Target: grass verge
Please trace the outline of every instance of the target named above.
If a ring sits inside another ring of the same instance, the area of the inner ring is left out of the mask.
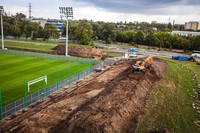
[[[173,60],[168,58],[160,58],[163,60],[172,62],[176,63],[180,65],[183,65],[190,68],[194,73],[197,79],[197,82],[200,83],[200,65],[196,65],[198,64],[196,62],[186,61]]]
[[[111,51],[107,50],[103,50],[107,53],[108,56],[113,57],[120,57],[124,56],[124,53],[116,52]]]
[[[144,114],[140,115],[138,120],[138,124],[136,130],[136,132],[144,133],[149,132],[166,130],[171,132],[182,133],[195,133],[200,132],[198,128],[194,123],[194,121],[198,120],[198,116],[195,109],[191,105],[196,101],[193,97],[193,89],[195,88],[195,84],[192,78],[191,72],[185,67],[172,62],[166,61],[167,66],[167,70],[165,74],[161,80],[154,86],[150,93],[144,109]]]
[[[54,47],[58,45],[65,45],[65,42],[52,42],[42,41],[38,41],[30,40],[32,41],[26,40],[22,40],[12,39],[10,40],[6,39],[5,42],[5,48],[12,48],[32,50],[41,51],[51,52]],[[91,48],[92,46],[87,45],[83,45],[75,43],[71,43],[70,41],[69,46],[81,46],[85,48]],[[1,46],[1,41],[0,44]]]

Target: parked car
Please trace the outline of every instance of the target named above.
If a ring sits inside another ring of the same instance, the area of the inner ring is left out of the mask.
[[[191,57],[196,58],[200,58],[200,51],[194,51],[196,50],[192,51]]]

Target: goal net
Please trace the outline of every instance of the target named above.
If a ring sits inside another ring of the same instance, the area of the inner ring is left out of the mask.
[[[30,92],[30,85],[37,83],[44,80],[47,85],[47,76],[46,75],[35,79],[28,82],[28,92]]]

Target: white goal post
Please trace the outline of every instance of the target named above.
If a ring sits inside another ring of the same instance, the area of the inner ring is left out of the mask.
[[[47,83],[47,76],[46,75],[41,77],[40,77],[36,79],[32,80],[28,82],[28,93],[30,90],[30,85],[34,84],[43,80],[45,80],[46,85]]]

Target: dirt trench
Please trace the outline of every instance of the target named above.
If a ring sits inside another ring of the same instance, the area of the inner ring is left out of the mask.
[[[48,132],[50,128],[55,126],[60,123],[59,122],[68,118],[69,114],[73,112],[75,110],[81,105],[85,103],[90,100],[104,90],[109,83],[114,79],[125,73],[130,66],[130,64],[125,64],[122,62],[120,62],[115,65],[108,68],[104,71],[100,73],[94,73],[91,75],[79,81],[60,91],[49,96],[43,100],[39,101],[25,109],[18,112],[12,116],[7,118],[0,122],[0,132],[24,132],[28,133],[37,132]]]
[[[75,111],[65,120],[60,123],[55,127],[51,128],[50,132],[79,132],[130,132],[134,131],[136,124],[138,115],[140,114],[140,110],[144,107],[145,100],[151,87],[156,81],[160,79],[160,75],[159,75],[161,71],[158,66],[154,65],[151,70],[147,70],[146,74],[134,74],[131,69],[128,74],[123,75],[114,81],[101,93],[92,100],[85,104],[80,107]],[[156,71],[160,71],[157,74]]]
[[[130,62],[122,61],[117,63],[113,66],[105,71],[101,73],[96,73],[87,78],[80,81],[63,90],[58,93],[51,96],[45,100],[40,102],[40,104],[29,109],[24,113],[20,113],[13,118],[5,120],[0,123],[0,132],[15,132],[19,133],[23,132],[30,133],[63,132],[130,132],[134,131],[137,122],[137,118],[141,111],[144,106],[145,102],[152,85],[161,78],[162,74],[164,71],[165,67],[164,63],[163,63],[158,60],[154,60],[153,67],[144,74],[134,74]]]

